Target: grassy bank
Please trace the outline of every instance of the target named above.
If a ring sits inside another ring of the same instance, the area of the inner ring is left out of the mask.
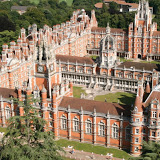
[[[113,155],[113,157],[122,158],[123,158],[127,159],[131,157],[127,152],[117,149],[112,148],[108,148],[101,146],[97,146],[90,144],[77,142],[75,141],[71,141],[62,139],[55,142],[62,147],[66,147],[70,145],[71,146],[75,146],[73,147],[77,150],[82,150],[86,152],[92,152],[90,153],[94,152],[93,153],[106,155],[108,153],[112,153]]]

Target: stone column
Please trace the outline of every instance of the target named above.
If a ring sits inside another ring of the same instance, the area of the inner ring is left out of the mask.
[[[109,112],[108,110],[107,119],[107,135],[106,133],[107,137],[107,143],[106,144],[108,148],[110,145],[110,129],[111,131],[110,124],[110,117]]]
[[[77,65],[78,65],[76,60],[75,72],[77,72]]]
[[[1,107],[2,121],[2,126],[5,127],[6,126],[5,119],[5,115],[4,111],[5,113],[4,106],[3,97],[1,95],[0,99],[1,103]]]
[[[71,139],[71,114],[70,105],[68,105],[68,139]]]
[[[120,144],[119,148],[121,149],[122,147],[123,133],[123,112],[121,113],[120,122],[120,139],[119,137]]]
[[[84,124],[83,119],[83,108],[81,107],[80,120],[80,140],[81,142],[84,141],[84,135],[83,122]]]
[[[95,145],[96,141],[96,109],[94,109],[94,113],[93,122],[93,142]]]
[[[14,111],[14,107],[13,100],[11,100],[11,108],[12,118],[15,114]]]

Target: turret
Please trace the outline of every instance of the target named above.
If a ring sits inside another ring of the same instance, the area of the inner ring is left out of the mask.
[[[7,62],[7,58],[6,51],[2,51],[2,62]]]
[[[90,24],[91,22],[91,27],[97,27],[98,25],[98,24],[95,14],[95,10],[92,10],[91,13],[91,20]]]
[[[21,30],[21,38],[23,42],[27,42],[26,41],[25,29],[23,27]]]
[[[135,101],[134,107],[131,113],[131,129],[132,127],[131,132],[132,130],[131,139],[131,154],[135,156],[139,156],[141,153],[142,140],[141,136],[143,127],[142,124],[143,126],[143,108],[142,104],[141,89],[141,85],[139,85],[137,91],[137,95]]]
[[[151,91],[150,87],[149,82],[147,82],[145,90],[145,93],[150,93]]]

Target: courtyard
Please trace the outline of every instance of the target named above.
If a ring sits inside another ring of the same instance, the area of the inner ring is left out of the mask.
[[[92,89],[86,88],[82,86],[74,86],[73,89],[73,96],[76,98],[81,98],[81,94],[84,94],[85,99],[95,100],[98,101],[114,103],[118,103],[124,105],[130,105],[134,104],[135,98],[136,98],[136,94],[128,92],[119,91],[115,90],[111,92],[112,91],[106,91],[98,89]]]

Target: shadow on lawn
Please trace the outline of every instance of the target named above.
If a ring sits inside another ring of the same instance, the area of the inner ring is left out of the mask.
[[[119,99],[118,97],[119,103],[126,105],[131,105],[129,106],[134,105],[136,96],[136,94],[134,94],[130,96],[128,96],[124,94],[123,96],[123,93]]]

